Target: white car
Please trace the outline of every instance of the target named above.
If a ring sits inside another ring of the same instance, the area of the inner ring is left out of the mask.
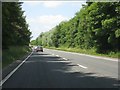
[[[38,52],[40,51],[43,52],[43,47],[41,46],[37,46],[36,48],[35,46],[35,51]]]

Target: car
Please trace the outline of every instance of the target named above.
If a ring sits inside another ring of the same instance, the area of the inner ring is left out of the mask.
[[[43,47],[41,46],[37,46],[35,49],[36,52],[40,52],[39,51],[43,52]]]

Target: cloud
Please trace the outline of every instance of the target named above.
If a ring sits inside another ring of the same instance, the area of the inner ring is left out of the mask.
[[[50,8],[54,8],[59,6],[63,4],[62,1],[24,1],[27,5],[31,6],[35,6],[42,5],[45,7]]]
[[[41,32],[44,32],[49,31],[49,30],[57,25],[62,21],[68,20],[71,18],[60,15],[41,15],[43,16],[39,16],[34,18],[27,18],[27,22],[28,22],[33,35],[34,36],[38,36]],[[35,39],[36,37],[33,38]]]
[[[40,16],[39,18],[39,22],[44,24],[49,23],[47,24],[52,24],[50,23],[54,24],[58,23],[68,18],[61,15],[43,15],[45,16]]]
[[[61,1],[46,1],[44,2],[43,3],[43,4],[45,7],[54,8],[59,6],[63,4],[62,3]]]
[[[22,1],[25,3],[30,6],[36,6],[41,4],[41,2],[37,1]]]
[[[31,1],[27,0],[29,1],[20,0],[24,2],[23,7],[24,7],[23,10],[27,12],[24,13],[24,15],[28,17],[26,17],[27,22],[29,25],[29,27],[32,33],[34,39],[42,32],[48,31],[52,28],[54,27],[62,21],[67,20],[68,20],[73,17],[72,14],[71,12],[71,14],[66,11],[66,9],[60,10],[63,8],[67,8],[68,9],[70,7],[69,11],[73,12],[73,9],[75,13],[76,11],[80,8],[82,3],[83,3],[83,1],[79,2],[79,1],[54,1],[55,0],[51,1]],[[59,12],[61,13],[55,12],[52,14],[53,13],[49,11],[53,9],[54,7],[56,11],[57,9],[61,11]],[[68,16],[67,15],[70,17],[65,17],[64,15]],[[78,9],[74,9],[75,8],[73,7],[77,8],[78,8]],[[38,11],[41,9],[41,12]],[[59,15],[54,15],[57,14]],[[45,9],[45,13],[44,11]],[[60,8],[61,6],[61,9]]]
[[[64,20],[68,20],[70,18],[60,15],[44,15],[37,17],[33,18],[29,18],[28,21],[30,23],[34,23],[44,25],[48,24],[46,25],[55,25],[59,23]]]
[[[86,0],[76,1],[53,1],[55,0],[51,1],[27,1],[19,0],[22,1],[28,5],[31,6],[38,6],[39,5],[40,6],[41,5],[48,8],[55,8],[60,6],[66,3],[68,4],[69,3],[73,3],[73,5],[82,5],[80,4],[82,3],[86,3]],[[81,3],[80,3],[80,2],[81,2]]]

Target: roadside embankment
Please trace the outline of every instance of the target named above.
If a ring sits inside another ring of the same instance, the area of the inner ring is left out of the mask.
[[[4,68],[15,61],[20,60],[25,56],[31,52],[31,48],[27,46],[12,46],[10,47],[8,48],[10,49],[6,49],[2,51],[2,68]]]
[[[31,53],[31,48],[27,46],[11,46],[9,49],[3,50],[2,57],[2,78],[4,78],[14,69]]]

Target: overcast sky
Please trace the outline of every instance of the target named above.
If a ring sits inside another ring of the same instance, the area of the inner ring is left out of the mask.
[[[22,9],[26,12],[23,14],[25,14],[28,25],[29,23],[29,28],[32,33],[33,38],[32,39],[32,40],[37,38],[35,37],[38,37],[41,32],[45,32],[48,31],[60,23],[61,21],[68,20],[73,17],[74,17],[75,13],[81,9],[83,3],[84,4],[85,4],[85,0],[82,1],[24,1],[23,6],[22,4]]]

